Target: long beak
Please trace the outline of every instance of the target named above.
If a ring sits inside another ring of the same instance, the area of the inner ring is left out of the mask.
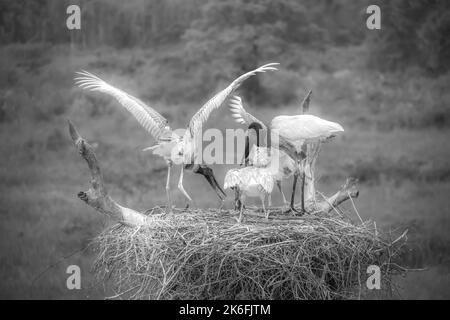
[[[141,150],[145,152],[146,151],[151,151],[158,147],[160,145],[155,145],[153,146],[142,149],[144,150]]]
[[[202,174],[216,193],[218,197],[222,200],[226,197],[226,194],[220,186],[217,181],[215,177],[212,169],[206,165],[200,165],[196,171],[195,172],[195,173]]]

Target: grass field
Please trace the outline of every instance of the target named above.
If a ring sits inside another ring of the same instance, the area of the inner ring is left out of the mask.
[[[114,83],[146,100],[158,86],[152,83],[151,58],[135,71],[136,57],[152,53],[123,51],[114,54],[100,48],[96,53],[71,52],[66,48],[26,48],[15,46],[1,49],[0,84],[0,155],[0,201],[2,221],[0,225],[0,273],[1,277],[0,298],[50,298],[54,299],[101,298],[110,292],[93,278],[90,270],[95,254],[91,249],[83,250],[92,238],[109,222],[76,198],[76,194],[88,186],[89,178],[86,165],[77,154],[68,136],[66,119],[71,119],[85,138],[97,146],[96,152],[102,164],[106,181],[113,197],[119,202],[140,210],[165,203],[164,181],[166,173],[163,160],[140,150],[154,143],[136,121],[112,100],[76,89],[73,83],[74,71],[84,68],[98,73]],[[360,196],[355,203],[362,218],[374,220],[380,229],[408,228],[411,252],[404,257],[406,266],[427,270],[410,273],[399,281],[402,287],[401,296],[407,298],[450,298],[450,235],[450,163],[449,128],[447,122],[448,96],[427,97],[424,92],[430,88],[439,91],[439,83],[431,84],[413,97],[407,93],[411,88],[403,84],[395,91],[395,84],[386,80],[371,82],[375,76],[344,68],[342,72],[319,69],[308,70],[298,81],[305,86],[297,91],[300,100],[306,88],[313,88],[312,113],[344,124],[346,132],[324,147],[318,163],[319,177],[318,190],[327,195],[335,191],[349,174],[360,178]],[[199,207],[214,207],[220,204],[201,176],[186,175],[185,186]],[[164,102],[153,105],[178,127],[182,128],[198,106],[194,103],[187,104]],[[278,114],[294,114],[298,105],[292,104],[276,108],[249,106],[251,111],[265,121]],[[82,289],[70,291],[66,287],[66,267],[73,264],[80,265],[82,272]],[[225,107],[211,116],[208,126],[221,129],[237,127]],[[220,184],[229,166],[214,166]],[[178,191],[174,191],[176,206],[185,206],[185,200]],[[203,102],[214,92],[205,92],[198,102]],[[350,204],[346,204],[347,212],[357,218]],[[233,198],[230,194],[226,202],[226,207],[231,207]],[[274,203],[280,203],[280,196],[274,192]],[[432,99],[440,106],[424,105]],[[414,80],[413,89],[421,84],[420,80]],[[175,188],[177,172],[171,182]],[[402,104],[412,112],[405,113]],[[291,182],[284,184],[287,192]],[[362,80],[348,81],[346,77]]]

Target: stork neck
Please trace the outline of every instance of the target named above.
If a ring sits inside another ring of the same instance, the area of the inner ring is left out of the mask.
[[[249,132],[252,128],[255,131],[256,135],[256,144],[259,148],[260,144],[260,134],[262,130],[263,132],[263,127],[260,123],[256,122],[253,122],[249,125],[248,130]]]
[[[245,144],[244,161],[246,167],[248,164],[249,158],[248,160],[250,151],[249,148],[250,148],[249,143],[249,137],[248,132],[245,139]]]
[[[267,137],[266,140],[267,138],[266,142],[267,148],[269,151],[271,148],[272,141],[271,140],[271,131],[268,125],[267,128]]]
[[[260,133],[263,128],[261,124],[257,122],[252,122],[249,126],[247,131],[246,144],[245,154],[246,164],[248,163],[249,149],[249,136],[250,130],[254,130],[256,134],[256,146],[259,147],[260,147]]]

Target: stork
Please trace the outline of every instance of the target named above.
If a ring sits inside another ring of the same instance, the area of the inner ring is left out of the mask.
[[[254,75],[268,71],[277,70],[275,67],[279,63],[269,63],[242,75],[204,104],[191,119],[187,128],[184,133],[180,135],[174,132],[168,125],[168,120],[155,110],[137,98],[109,84],[98,77],[86,71],[77,72],[76,82],[81,88],[101,92],[113,97],[134,116],[137,120],[150,134],[157,141],[156,145],[143,150],[153,150],[153,154],[161,156],[166,162],[168,167],[166,183],[167,213],[172,213],[172,204],[170,190],[170,183],[171,169],[173,165],[181,165],[181,169],[178,184],[178,188],[190,202],[192,199],[183,187],[183,178],[184,170],[187,169],[204,176],[219,198],[223,201],[223,196],[227,196],[217,182],[214,176],[212,169],[206,165],[198,163],[199,155],[201,144],[202,126],[207,120],[210,114],[221,106],[226,99],[247,79]]]
[[[274,118],[268,126],[246,111],[242,104],[242,99],[239,97],[235,97],[231,100],[230,109],[236,122],[243,124],[251,122],[257,122],[262,126],[263,130],[270,131],[273,148],[275,148],[285,152],[289,157],[297,162],[298,167],[294,173],[294,183],[290,206],[291,211],[298,212],[294,206],[294,199],[297,173],[302,169],[302,163],[306,156],[302,150],[303,143],[317,143],[318,145],[322,142],[334,136],[338,133],[344,131],[341,125],[337,123],[325,120],[313,115],[308,115],[304,114],[291,116],[287,115],[281,115]],[[302,193],[301,209],[301,213],[305,213],[304,198]]]
[[[287,179],[300,169],[298,165],[297,167],[295,160],[283,151],[271,146],[270,139],[270,132],[267,133],[268,147],[260,146],[260,138],[259,133],[269,130],[259,122],[254,122],[249,125],[249,129],[253,129],[257,131],[256,145],[252,148],[248,156],[248,164],[257,167],[268,167],[271,172],[283,199],[283,203],[288,206],[288,204],[281,185],[283,179]],[[271,206],[271,194],[269,194],[269,206]],[[248,142],[246,142],[246,151],[248,147]]]
[[[277,169],[271,166],[271,154],[261,157],[262,156],[257,154],[264,149],[256,150],[252,149],[253,154],[253,158],[249,159],[250,154],[249,149],[249,134],[253,128],[254,130],[262,128],[259,123],[251,123],[248,129],[246,138],[245,155],[245,163],[247,164],[252,163],[252,165],[237,169],[231,169],[226,173],[224,181],[224,189],[230,188],[235,190],[240,201],[239,215],[238,222],[240,223],[242,220],[245,201],[247,197],[259,197],[261,201],[264,214],[267,220],[270,212],[265,209],[265,199],[273,190],[274,184],[276,177]],[[268,136],[266,150],[270,150],[270,136]],[[259,130],[257,130],[257,146],[259,149]]]

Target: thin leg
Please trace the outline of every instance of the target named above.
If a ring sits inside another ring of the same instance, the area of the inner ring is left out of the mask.
[[[166,190],[167,204],[166,213],[172,213],[172,205],[170,189],[170,179],[172,164],[172,162],[168,162],[167,178],[166,183]]]
[[[304,171],[301,176],[301,211],[304,212],[305,212],[305,185],[306,175]]]
[[[181,169],[180,176],[178,185],[178,189],[183,193],[188,200],[192,202],[192,198],[188,195],[183,186],[183,181],[184,167],[182,164]]]
[[[295,173],[294,176],[292,192],[290,206],[291,209],[294,208],[295,196],[296,187],[299,175],[298,173]]]
[[[269,193],[268,196],[268,206],[271,207],[272,205],[271,193]]]
[[[277,185],[280,192],[282,196],[284,205],[288,205],[288,202],[282,189],[281,181],[277,181]]]
[[[244,208],[245,196],[244,194],[240,193],[240,199],[241,203],[240,208],[240,212],[238,220],[238,223],[241,223],[243,218],[243,212]]]
[[[300,213],[300,211],[295,208],[295,194],[297,182],[300,174],[301,173],[298,172],[294,173],[293,187],[292,190],[291,200],[289,208],[285,213],[293,212],[296,213]]]
[[[269,216],[269,212],[270,211],[266,210],[265,205],[265,194],[261,196],[261,200],[263,209],[263,211],[265,215],[266,220],[267,220]]]
[[[239,210],[242,205],[239,194],[239,187],[235,187],[234,189],[235,193],[235,210]]]
[[[243,212],[243,206],[241,206],[240,211],[239,218],[238,219],[238,223],[241,223],[242,222]]]
[[[295,194],[297,182],[298,180],[299,174],[297,171],[295,174],[294,172],[293,189],[292,188],[291,202],[289,208],[286,212],[292,212],[299,213],[299,212],[295,207]]]

